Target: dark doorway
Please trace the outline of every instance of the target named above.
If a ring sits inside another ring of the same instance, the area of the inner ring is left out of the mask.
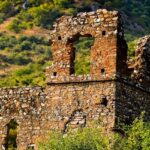
[[[17,129],[18,125],[16,121],[14,119],[10,121],[7,125],[7,133],[6,146],[6,150],[16,150],[17,148]]]

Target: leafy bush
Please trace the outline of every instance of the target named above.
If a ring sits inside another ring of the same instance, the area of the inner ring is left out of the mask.
[[[59,132],[51,132],[48,141],[40,143],[39,145],[39,149],[42,150],[78,150],[109,150],[109,140],[105,136],[101,134],[102,132],[100,128],[85,128],[83,129],[78,129],[77,131],[68,133],[65,137]]]
[[[128,56],[130,57],[134,57],[137,44],[137,41],[139,40],[133,40],[135,41],[128,42]]]
[[[12,66],[12,70],[12,71],[5,75],[4,76],[0,82],[0,87],[5,86],[13,86],[34,85],[44,85],[45,83],[45,79],[44,70],[48,63],[50,63],[52,59],[51,49],[48,40],[44,38],[31,36],[32,37],[27,37],[22,35],[16,38],[17,37],[5,35],[1,33],[0,36],[0,63],[1,69],[2,70],[8,70],[6,69]],[[1,65],[1,64],[5,64],[3,65]],[[13,69],[14,66],[15,69]]]
[[[0,13],[0,24],[3,23],[3,22],[5,18],[5,14],[4,13]]]
[[[149,150],[150,148],[150,138],[149,140],[150,132],[150,122],[144,122],[143,117],[143,112],[142,114],[138,119],[137,117],[131,126],[126,126],[128,127],[124,128],[126,133],[126,137],[123,138],[119,136],[117,137],[114,145],[114,149],[115,150]],[[116,148],[117,146],[117,149],[115,149]]]
[[[28,64],[27,66],[22,69],[19,69],[13,72],[4,78],[3,77],[1,81],[0,79],[0,87],[6,86],[5,87],[19,86],[36,85],[44,86],[45,84],[45,79],[44,70],[47,65],[51,65],[50,64],[46,64],[42,65],[38,64]]]
[[[8,58],[7,62],[12,64],[21,65],[25,65],[30,63],[31,61],[32,63],[32,59],[25,56],[21,54],[15,55],[17,54],[13,54],[7,57]]]
[[[7,27],[10,31],[12,31],[16,33],[20,32],[21,28],[19,27],[20,21],[18,19],[14,19]]]
[[[79,129],[71,131],[64,136],[63,134],[57,131],[51,131],[49,137],[46,141],[39,143],[39,149],[42,150],[60,150],[64,149],[65,150],[149,150],[150,148],[150,123],[148,122],[144,122],[143,118],[143,114],[138,118],[136,118],[132,125],[124,125],[122,129],[125,133],[125,136],[116,133],[114,134],[107,134],[109,135],[104,134],[99,126],[95,125],[91,128],[87,127],[83,129]]]
[[[1,3],[0,6],[0,12],[3,13],[7,14],[11,12],[13,9],[13,3],[8,1],[2,1],[4,2],[0,2]]]
[[[30,13],[33,19],[33,23],[37,26],[47,27],[52,25],[52,24],[56,18],[60,16],[59,10],[55,9],[53,5],[51,4],[52,5],[48,4],[44,4],[42,5],[38,6],[40,7],[34,7],[30,9],[29,8],[29,13]]]

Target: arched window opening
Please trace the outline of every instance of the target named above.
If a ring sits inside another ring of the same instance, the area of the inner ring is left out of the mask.
[[[94,39],[91,35],[87,34],[89,35],[83,35],[85,36],[78,35],[74,37],[74,38],[69,41],[71,41],[73,45],[73,49],[71,57],[71,67],[70,74],[82,75],[83,74],[90,74],[90,53],[91,47],[94,43]]]
[[[18,124],[17,123],[14,119],[10,121],[8,125],[7,123],[7,134],[6,145],[6,149],[10,149],[15,150],[17,149],[17,128]]]

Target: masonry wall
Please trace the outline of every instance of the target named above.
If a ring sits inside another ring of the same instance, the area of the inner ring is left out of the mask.
[[[102,125],[108,130],[112,128],[114,126],[115,110],[115,83],[112,81],[104,81],[92,82],[88,81],[90,82],[82,82],[58,84],[53,84],[49,85],[46,89],[47,93],[48,100],[49,99],[48,103],[49,107],[47,108],[48,114],[50,114],[49,118],[50,122],[50,128],[56,128],[56,127],[63,131],[67,131],[67,128],[74,128],[86,126],[91,121],[97,120],[101,120]]]
[[[59,83],[62,82],[69,82],[74,80],[74,82],[79,81],[85,81],[90,79],[93,80],[106,80],[110,79],[115,78],[116,74],[119,74],[123,76],[126,75],[127,67],[126,63],[127,55],[127,46],[124,40],[124,35],[121,22],[120,16],[117,11],[108,11],[105,9],[99,9],[99,10],[91,12],[80,13],[75,16],[64,16],[55,21],[54,27],[50,35],[52,43],[53,62],[52,66],[48,68],[46,73],[47,77],[47,82]],[[90,72],[88,76],[81,77],[75,75],[74,60],[75,60],[76,50],[74,46],[74,42],[78,40],[81,37],[89,37],[89,36],[94,38],[94,43],[91,48],[90,63]]]
[[[142,87],[137,84],[133,84],[133,81],[132,83],[128,81],[123,81],[117,81],[116,84],[116,94],[115,103],[116,101],[115,109],[115,113],[118,119],[118,121],[122,121],[128,124],[132,122],[135,118],[140,116],[140,115],[144,110],[145,114],[145,119],[146,121],[150,121],[150,91],[147,89]]]
[[[13,118],[18,124],[17,145],[18,150],[25,150],[30,144],[34,144],[37,139],[41,136],[42,136],[43,132],[42,133],[43,128],[44,118],[43,117],[46,105],[46,102],[44,90],[42,87],[17,87],[15,88],[1,88],[0,91],[0,149],[2,149],[2,145],[4,146],[7,142],[7,136],[8,128],[7,130],[7,125]]]

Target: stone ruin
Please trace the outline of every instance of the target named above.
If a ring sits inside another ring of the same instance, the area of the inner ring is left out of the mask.
[[[114,129],[120,120],[128,124],[143,111],[145,111],[145,120],[150,121],[150,111],[149,107],[150,101],[150,88],[149,84],[150,80],[150,36],[147,36],[139,40],[138,47],[135,55],[135,59],[129,66],[127,63],[127,45],[124,39],[121,17],[117,11],[108,11],[104,9],[100,9],[96,11],[85,13],[80,13],[75,16],[64,16],[58,19],[54,25],[54,28],[51,32],[50,36],[52,44],[53,62],[52,66],[48,67],[46,71],[47,83],[46,87],[24,87],[0,88],[0,149],[3,150],[8,149],[9,130],[10,122],[15,121],[17,124],[17,135],[16,142],[18,150],[37,149],[37,144],[39,140],[43,140],[48,135],[50,130],[57,129],[63,132],[67,132],[69,128],[86,127],[91,121],[99,119],[101,121],[101,125],[105,127],[106,132]],[[76,75],[75,72],[74,62],[76,55],[76,50],[73,43],[81,37],[94,37],[94,43],[91,48],[90,61],[90,74],[82,75]]]

